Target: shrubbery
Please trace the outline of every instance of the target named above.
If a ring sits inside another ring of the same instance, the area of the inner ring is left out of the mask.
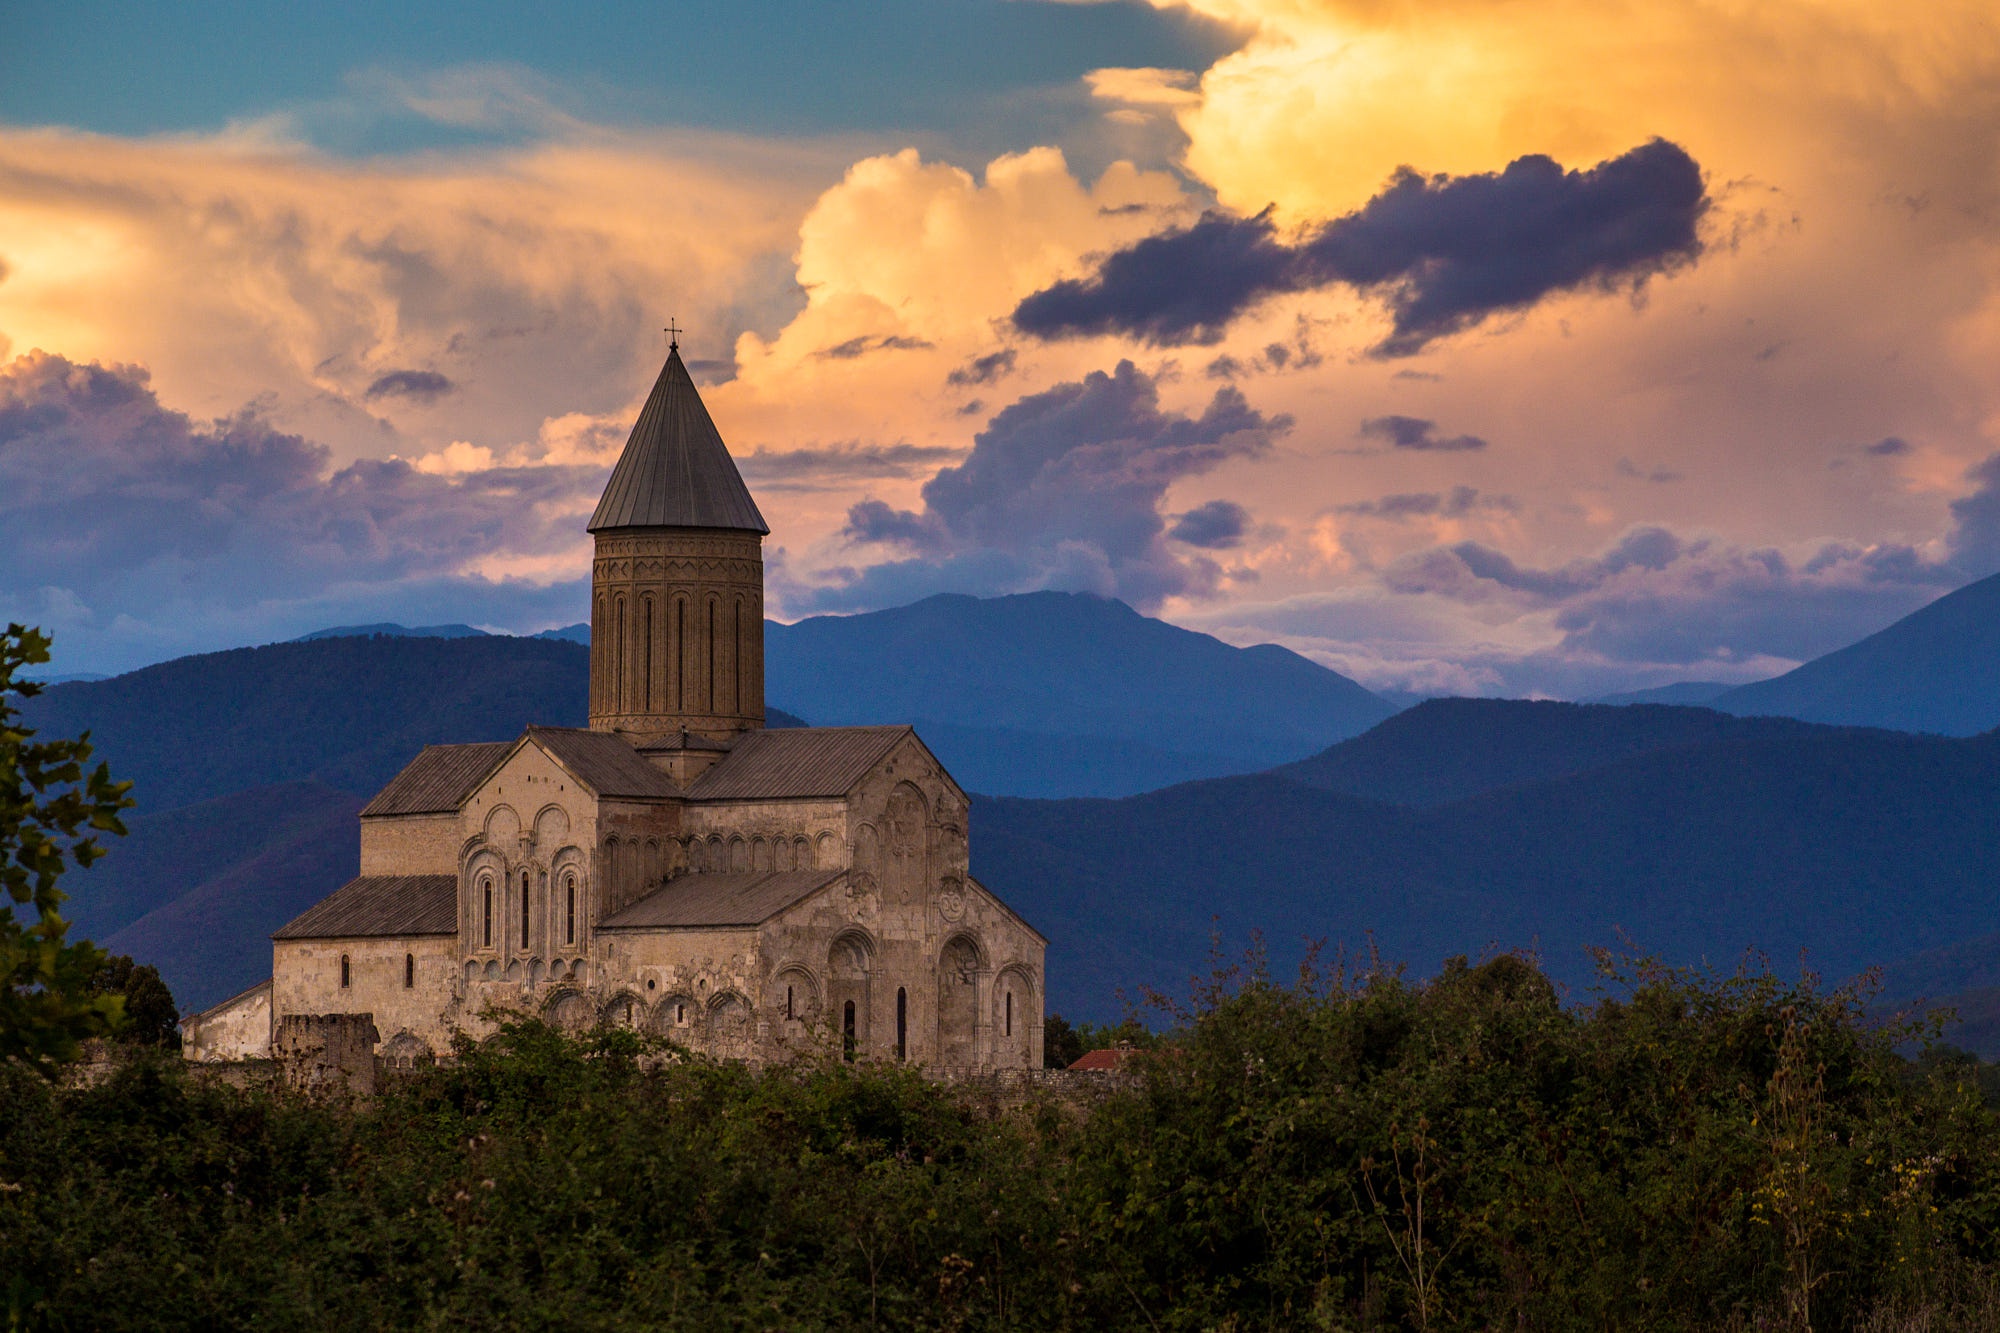
[[[899,1068],[838,1066],[761,1073],[679,1057],[619,1031],[573,1040],[529,1024],[355,1105],[234,1089],[141,1048],[96,1087],[55,1087],[18,1064],[0,1073],[0,1300],[18,1326],[60,1328],[1381,1328],[1685,1329],[1775,1327],[1965,1327],[1992,1320],[2000,1143],[1973,1061],[1898,1057],[1906,1031],[1867,1026],[1851,996],[1757,974],[1715,979],[1640,967],[1594,1005],[1565,1005],[1531,963],[1504,956],[1415,986],[1393,975],[1310,971],[1293,985],[1251,974],[1219,980],[1139,1062],[1134,1086],[1096,1101],[1041,1100],[1002,1113]]]

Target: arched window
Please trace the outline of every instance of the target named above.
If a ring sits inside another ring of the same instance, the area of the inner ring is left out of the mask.
[[[653,614],[654,602],[651,596],[643,598],[643,645],[641,657],[642,681],[641,691],[642,711],[651,712],[653,707],[652,683],[653,675],[653,645],[654,625]]]
[[[565,943],[574,945],[576,938],[576,885],[574,875],[569,875],[565,879],[566,912]]]
[[[523,950],[529,948],[530,922],[530,892],[531,886],[530,873],[524,870],[522,878],[520,927],[521,925],[520,943]]]
[[[708,711],[712,713],[719,711],[719,695],[716,676],[716,603],[712,597],[707,604],[708,619],[707,652]]]
[[[851,1063],[856,1057],[856,1009],[854,1001],[850,1000],[845,1003],[843,1011],[842,1040],[843,1058]]]
[[[682,711],[684,704],[684,684],[686,672],[685,629],[686,600],[676,598],[673,608],[672,640],[670,659],[673,681],[672,699],[674,711]]]
[[[1004,1035],[1012,1036],[1013,997],[1011,990],[1005,993]]]
[[[785,1018],[790,1021],[795,1017],[794,998],[794,987],[788,983],[786,990]]]
[[[628,614],[626,600],[622,595],[614,598],[615,618],[615,639],[613,659],[613,674],[615,694],[615,711],[624,713],[627,686],[626,681],[628,662],[626,650]]]
[[[340,988],[349,988],[351,983],[350,959],[348,955],[344,954],[340,956]]]
[[[898,1062],[907,1059],[907,996],[906,989],[899,986],[896,999],[896,1045],[895,1052]]]
[[[490,948],[493,942],[493,898],[491,880],[482,880],[481,884],[483,901],[482,906],[482,946]]]
[[[414,985],[414,954],[406,953],[405,961],[404,984],[405,989],[412,989]]]

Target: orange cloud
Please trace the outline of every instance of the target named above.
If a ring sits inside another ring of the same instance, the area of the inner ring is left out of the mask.
[[[7,131],[0,137],[0,333],[18,349],[46,347],[73,357],[140,360],[175,405],[212,415],[259,401],[282,423],[331,443],[343,457],[381,451],[385,432],[437,447],[459,438],[490,448],[532,436],[545,415],[622,408],[656,367],[662,325],[671,313],[713,348],[744,323],[781,322],[788,312],[789,252],[800,213],[840,162],[825,151],[710,136],[595,136],[502,152],[351,163],[259,137],[135,141],[57,131]],[[458,393],[384,393],[377,387],[399,375],[457,387]]]

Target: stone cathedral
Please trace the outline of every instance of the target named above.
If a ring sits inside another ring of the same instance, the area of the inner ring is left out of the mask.
[[[588,729],[530,726],[513,742],[428,746],[360,812],[360,874],[273,935],[272,979],[183,1024],[191,1059],[263,1056],[290,1018],[368,1014],[382,1043],[376,1054],[401,1064],[448,1051],[454,1032],[484,1036],[498,1014],[533,1014],[570,1029],[606,1022],[638,1026],[720,1057],[769,1062],[808,1052],[970,1069],[1041,1066],[1045,938],[968,874],[968,798],[910,726],[764,728],[762,518],[674,346],[595,510]]]

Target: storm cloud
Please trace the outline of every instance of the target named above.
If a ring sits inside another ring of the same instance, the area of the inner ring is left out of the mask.
[[[428,404],[452,392],[456,387],[453,381],[443,374],[434,371],[400,370],[385,374],[375,379],[366,390],[365,397],[371,401],[387,397],[401,397]]]
[[[1471,604],[1499,600],[1551,610],[1564,655],[1601,662],[1690,666],[1764,660],[1775,663],[1803,661],[1849,643],[1908,613],[1964,580],[1958,568],[1924,560],[1912,547],[1829,543],[1802,561],[1773,548],[1743,548],[1706,537],[1689,537],[1657,525],[1634,528],[1601,553],[1551,568],[1529,567],[1479,542],[1462,542],[1408,556],[1385,571],[1383,582],[1392,593],[1433,595]]]
[[[401,459],[362,460],[334,470],[325,446],[273,428],[249,412],[203,425],[160,404],[143,368],[74,363],[59,356],[33,352],[0,368],[0,619],[35,620],[55,630],[64,656],[100,643],[145,658],[310,630],[334,615],[382,620],[446,604],[456,608],[446,619],[541,620],[583,603],[578,591],[552,596],[545,586],[489,580],[465,573],[485,558],[548,555],[576,544],[578,514],[603,479],[599,467],[499,467],[447,477],[424,473]],[[93,669],[123,668],[137,662],[100,658]]]
[[[1436,422],[1428,419],[1393,414],[1363,420],[1359,429],[1361,436],[1379,440],[1398,449],[1416,451],[1455,452],[1478,451],[1488,447],[1488,441],[1481,437],[1472,435],[1442,436],[1436,432]]]
[[[1212,561],[1170,550],[1163,502],[1174,483],[1209,471],[1228,460],[1261,455],[1292,425],[1289,417],[1261,414],[1234,387],[1219,388],[1198,415],[1162,410],[1155,380],[1125,360],[1110,373],[1098,372],[1022,398],[992,417],[962,464],[942,470],[922,487],[922,510],[901,510],[873,497],[851,507],[845,534],[852,543],[900,548],[906,557],[852,572],[839,584],[800,594],[816,609],[854,609],[947,590],[992,594],[1041,588],[1093,591],[1151,609],[1167,596],[1205,592],[1219,575]],[[1247,516],[1225,501],[1178,516],[1176,539],[1188,545],[1218,547],[1236,539]]]
[[[1270,210],[1248,218],[1212,211],[1190,227],[1155,235],[1107,257],[1089,278],[1064,280],[1024,298],[1012,314],[1015,327],[1041,339],[1123,333],[1161,346],[1217,342],[1231,321],[1267,296],[1344,284],[1379,295],[1392,313],[1392,332],[1375,350],[1383,356],[1410,355],[1497,312],[1526,308],[1552,293],[1587,288],[1619,290],[1691,262],[1701,253],[1697,227],[1710,204],[1699,166],[1681,146],[1657,139],[1586,170],[1566,170],[1543,154],[1520,157],[1496,174],[1427,177],[1405,167],[1364,207],[1292,241],[1280,235]]]
[[[1177,516],[1168,533],[1169,538],[1187,545],[1214,550],[1233,548],[1240,545],[1249,521],[1248,511],[1241,505],[1225,500],[1216,499]]]

